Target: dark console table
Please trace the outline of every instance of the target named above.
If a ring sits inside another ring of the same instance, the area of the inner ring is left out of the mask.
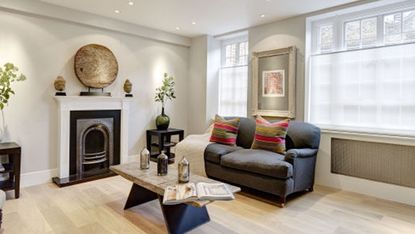
[[[8,155],[9,163],[4,163],[3,166],[5,169],[4,171],[0,171],[0,174],[4,174],[9,173],[9,179],[4,181],[0,181],[0,189],[5,191],[14,189],[15,193],[15,198],[19,198],[20,192],[20,179],[21,157],[21,147],[17,144],[13,142],[8,143],[0,143],[0,155]]]
[[[151,154],[151,158],[152,162],[157,160],[157,156],[164,150],[169,159],[169,164],[174,163],[175,155],[171,151],[171,147],[173,147],[179,142],[172,142],[171,138],[175,135],[179,135],[179,141],[182,141],[184,137],[184,130],[178,129],[170,128],[166,130],[159,130],[155,129],[147,130],[146,136],[147,144],[147,148],[150,152]],[[157,142],[153,142],[153,137],[157,137]],[[155,148],[156,152],[153,151]]]

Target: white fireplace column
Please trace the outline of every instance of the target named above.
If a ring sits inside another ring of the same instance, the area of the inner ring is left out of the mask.
[[[59,178],[65,178],[69,177],[70,163],[70,111],[87,111],[110,110],[120,110],[121,114],[120,133],[120,163],[126,163],[128,159],[128,129],[129,109],[131,98],[116,97],[74,96],[55,96],[55,99],[58,104],[58,168],[59,172],[58,174]]]

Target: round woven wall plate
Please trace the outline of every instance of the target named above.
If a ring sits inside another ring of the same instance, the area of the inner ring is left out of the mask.
[[[114,82],[117,77],[118,71],[118,63],[116,58],[111,50],[104,46],[96,44],[90,44],[82,47],[78,50],[75,56],[74,63],[75,73],[79,80],[86,86],[92,88],[104,88],[108,86]]]

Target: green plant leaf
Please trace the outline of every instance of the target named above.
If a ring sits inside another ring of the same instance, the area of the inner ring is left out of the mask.
[[[21,73],[18,73],[19,69],[18,67],[11,63],[5,63],[2,68],[0,66],[0,107],[1,111],[5,107],[9,100],[11,96],[15,94],[15,93],[11,86],[14,82],[26,80],[26,76]]]
[[[175,86],[174,78],[166,73],[164,73],[164,77],[162,81],[162,86],[157,88],[156,89],[155,101],[157,102],[161,102],[162,104],[163,107],[164,105],[165,100],[171,100],[175,98],[176,98],[174,94],[174,84]]]

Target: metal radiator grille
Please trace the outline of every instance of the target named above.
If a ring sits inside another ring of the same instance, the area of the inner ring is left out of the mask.
[[[415,146],[408,146],[392,144],[368,142],[342,139],[332,138],[331,143],[331,169],[332,173],[340,174],[377,181],[382,182],[415,188]]]

